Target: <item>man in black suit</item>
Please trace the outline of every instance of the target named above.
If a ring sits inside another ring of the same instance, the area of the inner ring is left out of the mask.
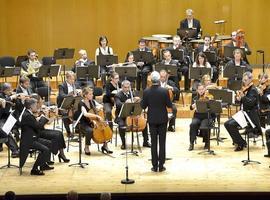
[[[44,126],[47,122],[47,121],[40,118],[38,121],[33,114],[37,111],[37,100],[32,98],[28,99],[26,99],[24,104],[26,108],[26,110],[23,115],[21,123],[22,137],[21,136],[20,151],[20,167],[22,168],[28,156],[30,148],[40,151],[40,152],[35,162],[31,171],[31,175],[44,175],[43,170],[53,169],[53,167],[50,167],[45,163],[50,161],[50,156],[51,152],[50,150],[51,142],[48,140],[39,138],[39,132]]]
[[[151,75],[152,86],[144,91],[143,96],[141,103],[142,108],[144,109],[148,108],[147,117],[148,122],[150,130],[152,145],[151,144],[152,167],[151,171],[157,172],[158,168],[160,172],[167,170],[164,166],[166,157],[165,153],[166,147],[166,135],[168,118],[167,107],[172,109],[172,103],[169,97],[169,93],[168,93],[167,89],[163,88],[159,86],[160,80],[160,76],[158,72],[154,71]],[[157,151],[158,139],[159,141],[159,154]]]
[[[187,29],[192,29],[196,30],[196,33],[195,38],[200,38],[201,36],[201,28],[200,21],[194,18],[193,15],[193,10],[191,9],[187,9],[186,12],[186,19],[182,20],[180,23],[180,30]]]
[[[243,106],[243,111],[245,111],[254,125],[255,125],[255,128],[252,128],[253,133],[259,135],[257,134],[262,134],[262,133],[259,116],[259,97],[258,92],[256,88],[253,84],[252,81],[253,81],[253,77],[251,72],[245,72],[242,79],[243,85],[246,88],[244,92],[240,92],[240,94],[236,97],[239,102],[240,100],[241,106],[242,108]],[[246,142],[241,136],[238,129],[239,125],[233,118],[231,118],[224,123],[224,125],[226,129],[232,138],[234,145],[236,145],[235,151],[241,151],[246,146]]]
[[[57,99],[57,103],[59,109],[65,97],[70,96],[75,96],[77,95],[75,83],[75,73],[71,71],[67,71],[69,72],[66,72],[66,80],[63,84],[59,85],[59,93]],[[67,111],[61,110],[63,111],[60,111],[63,117],[63,122],[68,136],[73,137],[69,126],[72,122],[71,119],[68,118],[68,111]]]
[[[131,92],[130,82],[128,80],[124,80],[121,85],[122,85],[122,90],[115,95],[114,97],[115,101],[116,109],[115,113],[116,119],[115,121],[118,123],[119,127],[119,132],[122,142],[121,149],[126,149],[125,137],[126,127],[126,122],[125,124],[126,118],[122,118],[118,116],[124,103],[136,102],[140,101],[140,98],[135,96],[134,96],[133,92]],[[150,147],[151,145],[148,141],[148,134],[147,125],[146,128],[142,131],[144,140],[143,145],[145,147]]]

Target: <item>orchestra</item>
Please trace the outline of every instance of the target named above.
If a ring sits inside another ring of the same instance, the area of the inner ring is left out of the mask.
[[[99,46],[95,52],[95,62],[89,59],[85,49],[79,49],[78,57],[73,66],[72,71],[65,71],[65,80],[58,85],[57,98],[54,113],[55,117],[61,121],[66,129],[62,132],[51,128],[50,123],[53,117],[49,113],[52,107],[45,104],[38,92],[38,88],[47,87],[43,78],[38,76],[42,65],[35,50],[30,49],[27,53],[28,59],[21,63],[21,70],[18,84],[13,92],[11,83],[3,83],[0,92],[0,126],[4,125],[11,113],[18,121],[8,136],[0,132],[0,138],[8,137],[7,145],[11,151],[11,158],[20,157],[20,167],[23,167],[31,150],[38,150],[38,156],[31,170],[30,175],[44,175],[43,171],[54,169],[51,154],[58,155],[58,161],[66,163],[70,161],[63,152],[66,147],[65,140],[65,135],[73,141],[79,141],[75,137],[76,131],[82,133],[85,142],[84,149],[85,155],[91,156],[90,148],[93,143],[102,144],[101,152],[105,154],[114,154],[109,148],[107,143],[114,139],[115,126],[119,132],[121,143],[119,147],[122,151],[128,148],[126,131],[142,132],[143,140],[143,147],[151,147],[152,167],[152,172],[165,171],[166,147],[166,132],[177,132],[177,112],[182,111],[178,104],[181,88],[189,94],[191,81],[189,70],[195,68],[206,68],[211,69],[211,74],[201,74],[200,79],[194,79],[192,88],[193,92],[188,112],[194,112],[189,127],[189,146],[188,151],[193,151],[199,135],[205,144],[203,149],[209,149],[209,129],[200,128],[215,123],[216,113],[202,113],[198,112],[197,102],[210,100],[215,97],[208,92],[212,89],[221,89],[217,81],[223,77],[219,70],[225,70],[232,67],[244,69],[244,73],[239,76],[227,78],[228,88],[238,80],[238,86],[242,89],[234,91],[236,102],[239,103],[241,112],[245,112],[250,120],[248,126],[253,134],[257,136],[263,134],[262,128],[270,124],[270,88],[268,74],[264,72],[258,76],[259,83],[256,87],[253,78],[252,69],[247,60],[247,56],[252,53],[244,37],[245,32],[241,28],[231,33],[231,42],[225,46],[238,47],[232,51],[233,58],[221,57],[222,61],[209,62],[205,52],[213,52],[217,58],[222,51],[214,46],[215,36],[203,35],[200,21],[194,18],[192,9],[186,9],[186,18],[180,22],[180,33],[171,37],[173,43],[168,47],[158,49],[161,56],[154,57],[152,50],[145,39],[138,39],[138,48],[134,51],[129,51],[124,61],[107,65],[100,65],[100,77],[94,81],[94,77],[86,78],[77,77],[77,68],[86,67],[97,64],[97,56],[102,55],[113,55],[114,51],[108,44],[107,36],[99,36]],[[235,147],[234,151],[243,151],[248,142],[241,135],[239,131],[240,127],[234,117],[230,117],[223,125],[230,136]],[[122,117],[122,108],[129,103],[138,103],[143,110],[141,114],[137,116]],[[177,74],[172,76],[170,70],[163,69],[158,72],[154,69],[156,64],[175,66]],[[264,157],[270,157],[270,128],[265,133],[268,153]],[[190,51],[191,40],[201,38],[202,43]],[[127,67],[127,75],[120,76],[116,71],[118,67]],[[146,52],[150,54],[151,62],[144,54],[138,61],[136,57],[138,52]],[[128,77],[128,71],[131,67],[136,68],[136,77]],[[187,31],[184,37],[181,30],[196,30],[190,39]],[[101,80],[101,94],[97,96],[94,92]],[[73,125],[78,119],[78,125],[74,132]],[[219,69],[220,62],[224,64],[224,69]],[[184,85],[180,85],[183,74],[184,78]],[[1,142],[0,151],[4,150]],[[173,57],[176,55],[183,55],[183,57]],[[70,107],[64,107],[70,102]],[[149,140],[149,134],[151,138],[151,144]],[[191,55],[195,55],[194,60]],[[142,124],[138,124],[141,119]]]

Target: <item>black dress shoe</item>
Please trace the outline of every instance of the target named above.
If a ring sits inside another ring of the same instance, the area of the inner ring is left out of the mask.
[[[162,166],[160,167],[159,168],[159,172],[162,172],[166,170],[167,169],[163,166]]]
[[[157,168],[158,167],[153,167],[152,166],[151,171],[156,172],[158,171]]]
[[[244,146],[240,145],[236,147],[234,151],[242,151],[244,148]]]
[[[52,161],[45,162],[49,165],[54,165],[54,162],[53,161]]]
[[[210,144],[207,142],[206,142],[204,147],[205,151],[207,149],[209,149]]]
[[[13,151],[11,155],[12,158],[18,158],[19,156],[19,151]]]
[[[71,159],[67,159],[63,153],[63,155],[59,153],[58,156],[59,162],[62,162],[63,159],[63,162],[68,163],[70,160]]]
[[[122,150],[125,150],[126,149],[126,145],[122,144],[121,147]]]
[[[192,151],[194,148],[194,144],[190,144],[188,151]]]
[[[36,169],[32,169],[30,174],[33,175],[42,176],[40,175],[45,175],[43,172],[43,171]]]
[[[102,153],[106,154],[104,153],[108,154],[112,154],[114,152],[110,150],[109,151],[108,147],[102,146],[101,149]]]
[[[144,142],[143,145],[143,147],[149,147],[150,149],[151,145],[149,142]]]
[[[270,154],[266,154],[266,155],[263,156],[265,157],[270,157]]]
[[[50,167],[50,166],[46,164],[40,167],[41,172],[42,171],[49,170],[53,170],[54,168],[55,167]]]
[[[170,126],[168,128],[169,133],[170,132],[175,132],[175,128]]]

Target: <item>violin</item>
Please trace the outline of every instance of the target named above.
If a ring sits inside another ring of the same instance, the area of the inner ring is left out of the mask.
[[[236,97],[240,98],[245,95],[248,90],[253,84],[253,82],[251,82],[246,86],[243,85],[241,89],[242,90],[236,91]]]
[[[268,80],[267,80],[264,82],[259,84],[256,88],[258,92],[261,96],[263,95],[263,91],[269,86]]]

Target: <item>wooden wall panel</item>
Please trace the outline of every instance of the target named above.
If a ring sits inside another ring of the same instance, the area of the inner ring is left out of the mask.
[[[24,54],[28,48],[33,48],[37,50],[40,56],[51,55],[55,48],[66,47],[73,47],[77,50],[84,48],[88,51],[89,57],[93,59],[95,49],[98,45],[98,39],[100,35],[107,35],[110,43],[122,62],[128,50],[136,48],[138,39],[144,36],[160,33],[175,34],[176,29],[179,25],[179,21],[185,17],[185,9],[192,8],[195,12],[195,17],[201,20],[204,34],[208,33],[213,35],[214,33],[219,31],[219,26],[213,23],[214,20],[223,19],[227,20],[225,28],[226,34],[230,34],[231,31],[241,27],[246,30],[246,38],[253,51],[253,55],[249,58],[252,63],[256,63],[256,50],[261,49],[265,50],[267,63],[270,58],[268,54],[270,51],[270,43],[268,38],[270,26],[268,21],[269,17],[267,10],[270,6],[270,1],[264,0],[239,0],[237,1],[229,0],[133,0],[0,0],[0,55],[11,55],[15,56]]]

